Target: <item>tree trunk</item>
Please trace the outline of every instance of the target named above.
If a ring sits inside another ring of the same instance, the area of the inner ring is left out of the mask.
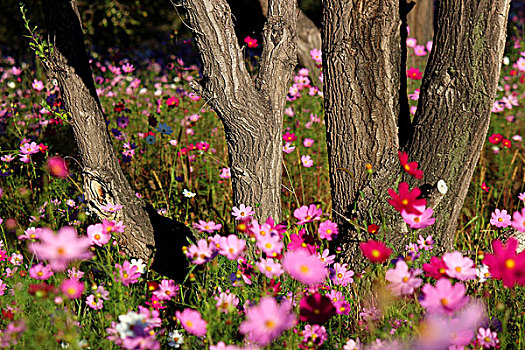
[[[310,51],[314,49],[321,49],[322,46],[321,33],[312,20],[305,15],[303,11],[299,10],[299,14],[297,20],[297,56],[300,65],[308,69],[310,73],[310,78],[317,87],[320,83],[319,75],[320,71],[310,55]],[[268,12],[268,0],[259,0],[259,3],[264,16],[266,17]]]
[[[270,216],[278,221],[281,217],[282,149],[282,124],[284,107],[289,86],[296,63],[296,47],[295,43],[297,12],[297,0],[277,1],[271,0],[263,36],[263,49],[258,76],[254,81],[248,72],[233,27],[230,8],[225,0],[183,0],[182,5],[187,11],[189,24],[192,29],[202,62],[203,79],[198,83],[194,81],[192,88],[201,95],[215,110],[223,123],[227,140],[232,178],[233,196],[235,205],[244,204],[255,208],[257,218],[263,220]]]
[[[453,243],[457,222],[488,128],[492,103],[495,94],[504,47],[509,0],[461,0],[439,1],[438,6],[434,49],[429,59],[422,85],[418,109],[412,123],[406,116],[406,85],[400,77],[405,76],[406,65],[399,57],[404,45],[404,17],[407,4],[375,0],[343,5],[338,1],[326,0],[324,13],[323,52],[325,84],[325,103],[330,173],[334,211],[364,227],[364,223],[384,224],[384,240],[401,251],[407,241],[413,240],[400,216],[387,202],[387,188],[396,188],[396,180],[408,181],[412,188],[417,186],[426,191],[427,205],[435,208],[436,224],[420,231],[422,235],[433,234],[439,248],[450,249]],[[360,262],[359,242],[369,239],[365,230],[357,230],[338,214],[337,218],[343,229],[341,237],[347,261]],[[407,151],[411,160],[418,161],[424,173],[424,180],[415,180],[404,173],[397,158],[398,148]],[[445,194],[437,189],[438,180],[444,180],[449,189]],[[364,166],[367,162],[374,166],[374,176],[367,176]]]
[[[409,12],[408,17],[408,24],[410,28],[410,36],[417,39],[418,44],[425,45],[429,41],[433,41],[434,29],[434,0],[416,0],[414,8]]]
[[[146,208],[144,203],[135,196],[119,165],[107,130],[105,118],[98,98],[88,61],[76,0],[46,0],[43,4],[50,40],[53,46],[51,57],[43,62],[47,70],[57,79],[66,110],[68,111],[80,157],[84,182],[84,195],[90,209],[96,213],[100,219],[122,220],[127,229],[119,238],[120,245],[128,255],[148,261],[153,258],[156,242],[159,249],[155,257],[157,265],[167,260],[184,264],[181,248],[186,241],[179,236],[178,245],[165,246],[167,235],[174,225],[168,230],[161,222],[153,208]],[[109,203],[123,205],[123,209],[115,213],[104,212],[101,207]],[[176,227],[187,235],[189,231],[180,226]],[[170,249],[172,253],[159,252],[164,249]],[[181,268],[176,277],[183,275]],[[165,244],[158,246],[159,240]]]

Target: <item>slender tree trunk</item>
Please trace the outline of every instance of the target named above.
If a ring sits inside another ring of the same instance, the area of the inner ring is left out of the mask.
[[[319,74],[321,72],[311,57],[310,51],[314,49],[321,49],[322,45],[321,35],[320,31],[310,18],[305,15],[303,11],[299,10],[299,14],[297,20],[297,56],[300,65],[308,69],[312,80],[315,85],[320,85]],[[264,16],[266,17],[268,12],[268,0],[259,0],[259,3]]]
[[[242,51],[238,44],[233,27],[230,8],[225,0],[183,0],[182,5],[187,11],[189,24],[192,29],[202,62],[202,70],[203,78],[199,83],[195,82],[192,87],[214,108],[224,125],[229,154],[232,177],[233,197],[235,205],[244,204],[255,208],[257,218],[264,220],[270,216],[277,220],[281,218],[282,149],[282,122],[287,93],[296,62],[296,33],[297,5],[296,0],[277,1],[271,0],[263,35],[263,52],[261,58],[259,74],[254,81],[246,69]]]
[[[84,183],[84,194],[90,208],[102,219],[122,220],[126,227],[125,231],[119,238],[120,245],[128,255],[146,260],[153,258],[156,244],[158,249],[155,255],[155,265],[158,271],[179,278],[185,275],[184,269],[172,269],[174,262],[183,267],[186,260],[183,256],[181,248],[185,243],[185,235],[189,235],[189,230],[182,225],[175,223],[168,224],[165,218],[161,218],[152,208],[146,208],[145,204],[135,196],[119,165],[107,130],[105,118],[98,98],[88,61],[76,0],[45,0],[43,4],[49,35],[49,39],[53,46],[53,54],[43,63],[52,76],[57,79],[64,105],[70,116],[70,120],[81,160]],[[109,203],[123,205],[123,209],[115,213],[104,212],[101,207]],[[174,235],[174,229],[183,235]]]
[[[424,45],[429,41],[433,40],[434,30],[434,0],[416,0],[414,8],[409,12],[408,17],[408,24],[410,28],[410,37],[416,38],[419,44]]]
[[[413,240],[401,218],[387,202],[387,188],[395,188],[398,181],[408,181],[412,188],[416,186],[425,190],[427,205],[435,208],[436,224],[417,233],[432,234],[441,249],[450,249],[453,243],[458,219],[488,128],[492,103],[495,94],[504,47],[509,0],[451,0],[438,2],[436,30],[433,52],[429,59],[422,85],[417,113],[413,121],[407,118],[406,105],[406,85],[400,77],[405,76],[405,64],[399,56],[404,49],[404,16],[407,4],[381,1],[354,1],[343,4],[338,1],[325,0],[323,50],[325,85],[325,102],[330,170],[334,211],[363,226],[372,221],[385,226],[385,241],[402,250],[406,241]],[[370,238],[364,230],[358,230],[336,213],[343,230],[341,239],[349,261],[360,261],[358,243]],[[416,180],[404,173],[397,158],[398,148],[407,151],[411,160],[418,161],[424,173],[424,180]],[[368,177],[364,168],[365,162],[373,165],[374,174]],[[438,180],[443,180],[448,190],[437,186]]]

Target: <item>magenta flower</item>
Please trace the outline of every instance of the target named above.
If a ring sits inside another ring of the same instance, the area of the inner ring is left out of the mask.
[[[506,210],[504,210],[500,211],[499,209],[495,209],[495,210],[491,215],[491,217],[490,224],[495,226],[499,228],[504,228],[510,225],[511,225],[511,216],[508,214]]]
[[[314,204],[312,204],[308,206],[305,205],[299,208],[294,210],[294,217],[298,220],[297,224],[300,225],[310,222],[317,221],[321,219],[322,212],[323,211]]]
[[[41,263],[38,264],[33,266],[29,269],[29,276],[32,278],[39,280],[46,280],[53,275],[53,272],[49,266],[45,266]]]
[[[220,254],[226,257],[230,260],[236,260],[243,252],[246,246],[246,242],[244,240],[240,239],[234,234],[231,234],[227,237],[221,237],[219,244],[219,254]]]
[[[249,340],[263,346],[267,345],[280,335],[285,330],[294,326],[296,320],[294,315],[291,311],[291,303],[285,300],[279,305],[273,297],[265,297],[261,299],[259,304],[246,310],[246,320],[242,322],[239,329],[240,333],[245,334]]]
[[[478,342],[485,348],[495,348],[499,342],[499,340],[496,332],[492,332],[490,328],[486,328],[480,327],[478,331],[477,338]]]
[[[419,302],[429,313],[452,315],[467,304],[469,300],[469,296],[465,295],[466,290],[463,284],[459,283],[452,285],[450,280],[442,278],[438,280],[435,287],[430,284],[425,284],[421,290],[424,295],[424,299]]]
[[[91,244],[89,237],[78,237],[75,229],[69,226],[65,226],[58,230],[57,234],[54,234],[52,230],[43,228],[40,237],[41,242],[30,243],[28,247],[31,252],[36,255],[38,259],[49,261],[49,266],[55,271],[62,271],[67,268],[69,262],[77,260],[89,259],[93,256],[88,250]]]
[[[336,310],[329,297],[322,295],[317,292],[316,291],[313,295],[303,296],[300,302],[300,309],[299,307],[300,314],[299,319],[303,322],[307,322],[316,324],[320,324],[324,323],[330,319],[335,314]]]
[[[199,223],[195,223],[194,222],[193,227],[199,230],[199,232],[203,232],[212,233],[221,229],[222,225],[221,224],[217,224],[213,221],[205,222],[207,221],[199,220]]]
[[[205,336],[207,327],[207,322],[202,319],[201,315],[198,311],[186,308],[182,313],[180,311],[176,311],[176,318],[180,321],[182,326],[189,333],[198,336]]]
[[[34,89],[38,92],[39,92],[44,89],[44,85],[42,81],[35,79],[34,80],[32,84],[33,89]]]
[[[134,266],[129,263],[129,261],[124,261],[123,265],[117,264],[115,266],[115,270],[116,268],[119,272],[118,281],[120,281],[124,286],[128,286],[130,284],[136,283],[140,277],[142,275],[136,270],[138,270],[137,266]]]
[[[422,191],[417,187],[412,190],[409,190],[409,185],[405,182],[401,182],[398,187],[399,194],[392,189],[388,189],[388,192],[391,197],[388,201],[397,211],[402,212],[403,210],[407,213],[412,214],[421,214],[420,208],[426,206],[426,200],[418,198]]]
[[[489,271],[493,278],[502,280],[505,287],[513,287],[516,283],[522,286],[525,285],[525,251],[517,254],[516,250],[518,246],[518,241],[514,238],[510,238],[505,247],[499,239],[492,242],[494,254],[486,254],[483,263],[489,267]]]
[[[251,48],[256,48],[258,46],[257,39],[253,38],[252,38],[249,36],[247,36],[244,40],[244,41],[250,49]]]
[[[338,234],[338,228],[337,224],[329,220],[325,220],[327,221],[322,222],[319,226],[318,232],[321,239],[326,239],[330,242],[333,238],[337,238]]]
[[[445,264],[446,268],[446,272],[449,277],[458,279],[463,281],[476,278],[476,272],[475,268],[474,263],[471,259],[467,257],[463,257],[461,253],[456,251],[451,253],[445,253],[442,259]]]
[[[385,279],[391,283],[388,286],[394,296],[404,295],[413,293],[415,288],[417,288],[421,285],[422,281],[421,279],[416,277],[423,272],[419,269],[412,270],[408,268],[408,266],[405,261],[399,260],[396,265],[394,269],[390,269],[386,271]]]
[[[92,245],[102,246],[108,243],[111,237],[111,235],[107,233],[104,229],[103,224],[94,224],[96,225],[92,225],[88,226],[87,231],[87,235],[90,239]]]
[[[109,221],[105,219],[104,219],[102,223],[103,227],[103,231],[109,234],[117,232],[118,233],[123,233],[126,227],[123,223],[122,221],[117,222],[113,221]]]
[[[60,287],[60,289],[65,296],[70,299],[75,299],[80,298],[84,290],[84,283],[73,279],[65,279],[62,283]]]
[[[305,229],[301,229],[297,234],[290,234],[290,241],[287,246],[288,251],[304,250],[313,255],[316,251],[316,246],[309,243],[314,243],[310,236],[306,235]]]
[[[256,212],[252,210],[252,207],[248,206],[243,205],[245,204],[240,204],[238,209],[235,205],[232,209],[232,213],[231,213],[235,218],[235,220],[245,220],[251,218],[252,215]]]
[[[300,250],[286,253],[283,259],[283,265],[285,270],[295,279],[303,283],[311,286],[322,283],[325,279],[327,274],[324,263],[318,259],[315,255],[311,255],[307,252],[303,250]]]
[[[413,229],[421,229],[433,225],[435,222],[435,218],[431,217],[433,214],[433,210],[431,207],[427,208],[424,206],[418,206],[414,208],[422,213],[420,214],[408,213],[404,210],[401,211],[401,215],[406,223]]]
[[[407,77],[414,80],[421,80],[423,76],[421,72],[418,68],[417,68],[412,67],[407,70]]]
[[[424,239],[422,235],[419,235],[419,238],[417,242],[419,244],[419,248],[422,249],[426,250],[424,251],[429,251],[433,249],[433,244],[435,243],[433,239],[432,235],[430,235],[425,238]]]
[[[47,167],[51,175],[60,178],[65,178],[69,176],[69,172],[65,164],[65,160],[58,156],[53,156],[48,159],[47,163]]]
[[[522,208],[521,211],[515,211],[513,214],[513,219],[511,223],[514,229],[515,229],[521,232],[525,232],[525,208]]]
[[[431,256],[430,263],[427,263],[423,264],[423,269],[427,275],[436,279],[439,279],[446,276],[446,266],[442,259],[435,256]]]

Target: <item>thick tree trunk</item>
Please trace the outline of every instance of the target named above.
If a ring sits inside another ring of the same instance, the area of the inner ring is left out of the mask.
[[[230,8],[225,0],[183,0],[182,5],[187,10],[189,23],[192,29],[202,62],[203,79],[192,86],[214,108],[224,125],[230,158],[234,201],[235,205],[244,204],[255,208],[257,218],[264,220],[270,216],[277,220],[281,219],[282,133],[283,113],[288,89],[296,62],[296,47],[295,43],[297,12],[297,4],[295,0],[279,1],[270,1],[268,14],[263,36],[263,49],[259,73],[255,81],[249,76],[233,27]]]
[[[299,14],[297,20],[297,56],[300,65],[308,69],[310,73],[310,76],[314,84],[318,86],[320,84],[319,75],[320,71],[319,69],[311,57],[310,51],[314,49],[321,49],[322,46],[321,33],[312,20],[305,15],[303,11],[299,10]],[[268,12],[268,0],[259,0],[259,3],[264,16],[266,17]]]
[[[189,231],[178,224],[167,225],[152,208],[146,208],[145,204],[135,196],[119,165],[107,130],[105,118],[98,98],[88,61],[76,0],[46,0],[43,4],[50,40],[53,46],[53,52],[50,58],[43,63],[52,76],[57,79],[66,110],[68,111],[80,157],[84,182],[84,194],[90,208],[102,219],[122,220],[127,229],[119,238],[120,245],[128,255],[147,261],[153,257],[156,245],[160,248],[155,256],[156,267],[166,274],[178,277],[184,276],[184,269],[170,271],[162,268],[162,264],[178,262],[180,266],[185,263],[181,248]],[[123,205],[123,209],[115,213],[104,212],[101,207],[109,203]],[[182,235],[178,235],[178,243],[165,237],[169,234],[174,235],[171,231],[175,226]],[[166,254],[165,249],[170,249],[170,253]],[[165,245],[169,240],[171,247]]]
[[[424,235],[433,234],[439,248],[448,249],[452,247],[459,214],[488,128],[491,108],[499,75],[500,63],[504,48],[509,0],[490,1],[454,0],[439,2],[434,49],[425,72],[417,114],[413,122],[406,118],[406,86],[400,77],[405,75],[405,63],[400,59],[403,25],[404,3],[399,10],[396,2],[362,1],[344,6],[338,1],[326,0],[324,15],[326,27],[323,33],[324,46],[325,106],[326,110],[330,172],[334,211],[362,225],[372,222],[385,225],[384,240],[401,250],[410,238],[400,216],[387,202],[387,188],[396,188],[396,181],[408,181],[412,187],[418,186],[425,190],[428,204],[435,209],[436,224],[419,232]],[[369,238],[366,231],[356,229],[338,215],[343,231],[341,238],[347,260],[355,262],[360,260],[358,243]],[[406,150],[411,160],[418,161],[424,173],[424,180],[415,180],[404,173],[397,158],[397,149]],[[370,162],[374,167],[374,176],[367,177],[363,166]],[[439,191],[436,184],[443,179],[448,187],[446,194]]]
[[[410,28],[410,36],[417,39],[418,44],[425,45],[429,41],[433,40],[434,30],[434,10],[433,8],[434,0],[416,0],[414,8],[409,12],[408,17],[408,24]]]

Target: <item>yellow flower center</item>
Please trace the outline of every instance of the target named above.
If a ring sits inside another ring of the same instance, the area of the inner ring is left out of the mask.
[[[272,244],[270,243],[266,243],[265,246],[268,250],[269,249],[272,247]]]
[[[500,217],[499,219],[498,217],[498,221],[501,222],[504,220]]]
[[[57,250],[58,255],[62,256],[63,255],[65,254],[65,249],[63,247],[59,247]]]
[[[404,199],[400,202],[404,205],[408,205],[409,201],[406,199]]]
[[[441,299],[441,303],[443,306],[447,306],[449,302],[448,299],[444,298]]]
[[[331,234],[332,232],[332,230],[331,229],[327,229],[326,232],[327,234]]]
[[[374,248],[371,252],[371,255],[375,258],[381,257],[379,256],[381,255],[379,251],[380,250],[375,249]]]
[[[407,281],[408,283],[409,278],[405,276],[405,277],[402,278],[402,281],[406,283]]]
[[[192,328],[193,326],[193,322],[191,321],[187,321],[186,324],[189,328]]]
[[[455,271],[457,272],[461,272],[462,270],[460,266],[456,266],[458,267],[455,267]]]
[[[123,277],[126,278],[130,277],[129,276],[127,273],[123,273]]]
[[[67,294],[73,295],[74,293],[75,295],[76,290],[73,288],[71,287],[67,289]]]
[[[318,315],[319,313],[320,315],[320,310],[318,309],[314,309],[314,314]]]
[[[309,272],[309,267],[306,265],[301,265],[300,270],[301,272],[305,274]]]
[[[513,269],[515,266],[516,265],[514,260],[512,259],[508,259],[505,261],[505,265],[507,269]]]
[[[413,222],[419,223],[421,221],[419,217],[415,217],[413,220],[415,221]]]
[[[100,238],[100,235],[99,234],[95,234],[94,238],[97,240],[101,239]]]
[[[271,329],[275,328],[276,326],[275,322],[271,320],[269,320],[265,322],[265,324],[266,328]]]

